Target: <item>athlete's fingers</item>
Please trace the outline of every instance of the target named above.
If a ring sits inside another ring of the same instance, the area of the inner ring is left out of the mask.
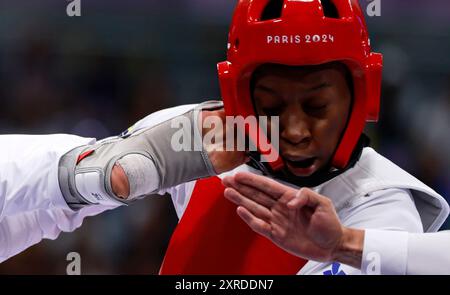
[[[244,207],[240,206],[237,209],[237,213],[243,221],[247,223],[252,230],[261,235],[265,236],[269,238],[271,237],[271,228],[270,224],[254,215],[248,210]]]
[[[321,204],[326,204],[330,202],[326,197],[321,196],[313,191],[309,189],[305,188],[303,188],[299,190],[298,191],[295,198],[288,202],[287,206],[291,209],[300,209],[306,206],[310,208],[315,208]]]
[[[278,199],[289,190],[293,189],[277,182],[267,177],[258,175],[252,173],[244,172],[240,172],[233,176],[237,182],[243,184],[247,185],[263,192],[270,196],[272,198],[276,200]]]
[[[222,182],[225,186],[233,188],[237,191],[242,195],[269,209],[273,207],[276,202],[275,200],[263,192],[252,187],[242,184],[238,182],[232,177],[225,177]]]
[[[224,192],[224,196],[229,200],[236,204],[236,205],[244,207],[254,215],[258,217],[259,218],[266,220],[270,220],[272,215],[271,211],[265,207],[241,195],[239,192],[232,188],[226,188]]]

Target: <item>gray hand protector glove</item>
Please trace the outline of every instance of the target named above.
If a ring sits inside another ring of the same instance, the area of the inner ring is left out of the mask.
[[[126,204],[150,194],[190,181],[215,175],[214,169],[202,144],[202,139],[198,126],[197,117],[201,110],[215,110],[224,107],[220,101],[211,101],[193,107],[186,112],[149,127],[143,126],[137,126],[136,130],[125,132],[121,136],[108,138],[91,145],[76,148],[62,157],[59,164],[59,182],[62,193],[68,205],[74,210],[91,205],[116,206]],[[113,192],[111,182],[111,175],[114,165],[120,165],[124,170],[130,184],[130,196],[125,200],[117,197]],[[183,139],[191,139],[187,149],[181,150],[174,148],[174,139],[178,138],[181,131]],[[182,124],[183,129],[179,128],[181,121],[190,124]]]

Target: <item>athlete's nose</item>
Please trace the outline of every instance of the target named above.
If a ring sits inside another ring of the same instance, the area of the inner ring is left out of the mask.
[[[299,145],[306,146],[310,143],[312,138],[307,116],[300,108],[294,107],[288,109],[285,114],[280,115],[280,124],[281,132],[280,137],[284,140],[293,145]]]

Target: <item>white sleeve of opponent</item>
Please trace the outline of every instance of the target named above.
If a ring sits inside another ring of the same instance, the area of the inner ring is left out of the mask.
[[[40,209],[16,214],[4,217],[0,224],[0,263],[18,254],[33,245],[37,244],[43,239],[56,239],[61,232],[71,232],[81,226],[83,221],[87,217],[97,215],[109,209],[114,209],[103,206],[89,206],[75,212],[68,209],[55,208],[51,209]]]
[[[387,275],[450,275],[450,253],[448,249],[450,245],[450,231],[446,231],[437,233],[411,233],[391,231],[370,230],[366,230],[365,235],[362,269],[363,273],[379,273]]]
[[[96,139],[86,138],[70,135],[64,135],[0,135],[0,223],[5,217],[29,211],[41,209],[68,208],[66,203],[60,191],[58,179],[58,165],[60,157],[77,146],[88,144]]]
[[[88,216],[96,215],[111,208],[94,206],[75,212],[68,207],[61,193],[58,180],[58,163],[61,156],[76,147],[87,144],[96,140],[70,135],[46,135],[40,136],[18,135],[1,135],[0,140],[0,262],[5,260],[17,254],[45,238],[54,239],[63,231],[70,232],[81,226],[83,219]]]

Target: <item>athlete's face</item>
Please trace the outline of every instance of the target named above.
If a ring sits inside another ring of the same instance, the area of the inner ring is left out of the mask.
[[[303,68],[272,65],[265,65],[258,69],[254,77],[253,98],[258,115],[273,116],[279,116],[280,124],[280,153],[286,164],[287,169],[296,176],[309,176],[325,166],[330,162],[342,134],[346,126],[352,100],[345,69],[341,64],[331,64],[327,66],[318,68]]]

